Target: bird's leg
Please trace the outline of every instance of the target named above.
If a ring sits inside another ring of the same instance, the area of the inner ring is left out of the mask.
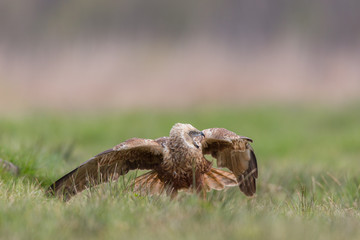
[[[203,187],[202,189],[202,196],[204,201],[206,201],[207,197],[206,199],[207,196],[207,193],[205,189]]]
[[[166,195],[169,196],[170,196],[171,200],[175,199],[177,197],[178,193],[178,191],[172,187],[171,186],[167,186],[166,189]]]
[[[196,192],[199,198],[203,199],[201,200],[206,200],[207,195],[207,191],[206,190],[203,186],[199,185],[196,187]]]
[[[177,197],[178,193],[178,191],[174,190],[173,190],[170,195],[170,199],[173,200]]]
[[[206,188],[204,185],[202,181],[200,181],[199,183],[198,181],[196,188],[196,192],[198,195],[200,197],[204,200],[206,200],[207,193]],[[202,180],[202,177],[200,177],[200,180]]]
[[[197,180],[199,179],[196,179],[196,161],[193,157],[192,162],[192,186],[194,191],[195,189],[198,193],[199,188]]]

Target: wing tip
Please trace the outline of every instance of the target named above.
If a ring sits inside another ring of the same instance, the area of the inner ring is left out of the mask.
[[[255,195],[256,193],[256,186],[255,179],[250,185],[246,184],[240,184],[239,187],[240,189],[246,196],[251,197]]]
[[[74,173],[80,168],[78,167],[68,173],[59,179],[57,180],[49,186],[46,192],[47,194],[52,195],[56,195],[57,192],[61,189],[62,189],[61,184],[65,181]]]
[[[256,184],[257,172],[257,168],[253,168],[252,171],[245,175],[243,175],[239,176],[238,183],[239,181],[239,187],[242,192],[247,196],[251,197],[252,196],[256,193]]]

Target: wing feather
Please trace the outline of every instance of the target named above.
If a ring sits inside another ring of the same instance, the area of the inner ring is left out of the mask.
[[[148,139],[132,138],[114,147],[96,155],[52,184],[48,191],[54,194],[62,196],[67,200],[72,196],[88,187],[112,180],[116,180],[121,175],[126,174],[129,170],[138,169],[152,169],[162,162],[163,158],[163,153],[165,138],[154,140]]]
[[[250,145],[251,139],[246,137],[240,136],[235,133],[223,128],[211,128],[201,131],[204,133],[205,137],[202,143],[203,154],[210,154],[217,159],[217,163],[218,167],[225,167],[231,170],[237,178],[240,190],[246,194],[244,195],[250,196],[254,195],[256,191],[256,179],[258,176],[258,169],[257,162],[253,148]]]

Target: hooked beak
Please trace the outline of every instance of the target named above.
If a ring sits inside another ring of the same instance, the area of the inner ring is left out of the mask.
[[[252,143],[254,141],[252,139],[244,136],[240,136],[240,139],[243,139],[248,141]]]
[[[189,134],[190,137],[192,138],[194,146],[197,148],[200,148],[200,146],[202,139],[205,138],[205,134],[201,131],[191,131]],[[201,136],[201,137],[203,138],[200,139],[197,138]]]

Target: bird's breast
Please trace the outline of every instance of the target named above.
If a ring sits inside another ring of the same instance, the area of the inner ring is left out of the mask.
[[[161,166],[162,171],[167,175],[175,179],[192,177],[193,172],[204,172],[208,167],[209,163],[203,157],[202,153],[199,154],[195,152],[187,151],[177,152],[179,151],[172,151],[174,152],[169,152],[168,156],[165,157],[163,162]]]

